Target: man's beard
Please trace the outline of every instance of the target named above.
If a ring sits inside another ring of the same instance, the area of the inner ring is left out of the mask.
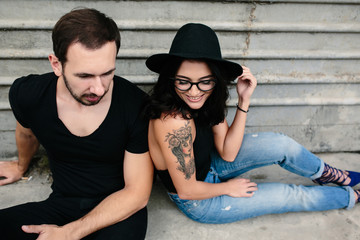
[[[102,96],[100,96],[100,97],[95,94],[84,94],[81,96],[79,96],[76,94],[74,92],[70,86],[70,85],[64,73],[62,74],[64,81],[65,85],[68,90],[72,96],[75,100],[83,105],[88,106],[90,106],[98,104],[108,91],[109,90],[108,88]],[[87,97],[99,97],[99,99],[95,102],[85,101],[82,99]]]

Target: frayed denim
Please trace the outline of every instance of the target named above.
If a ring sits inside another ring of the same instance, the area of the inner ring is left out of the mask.
[[[168,193],[170,197],[184,214],[190,218],[199,222],[216,224],[233,222],[266,214],[273,214],[290,212],[309,211],[323,211],[327,210],[345,208],[349,209],[353,207],[355,203],[355,197],[353,189],[349,187],[307,186],[278,183],[259,183],[257,192],[250,198],[236,198],[225,195],[203,200],[188,200],[180,199],[177,194]],[[319,178],[322,174],[324,167],[324,162],[292,139],[282,134],[274,133],[258,133],[254,134],[245,134],[243,141],[242,146],[234,162],[226,162],[215,152],[211,157],[212,159],[211,168],[204,182],[215,183],[219,183],[238,176],[253,169],[274,164],[277,164],[283,168],[291,172],[307,178],[314,179]]]

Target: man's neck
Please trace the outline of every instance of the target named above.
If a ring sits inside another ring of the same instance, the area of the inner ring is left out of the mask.
[[[98,128],[102,123],[106,117],[109,111],[111,103],[114,81],[110,85],[109,90],[105,96],[101,99],[99,103],[91,106],[87,106],[80,103],[72,96],[66,87],[64,82],[62,78],[60,77],[57,84],[56,100],[57,106],[58,117],[63,123],[71,133],[77,136],[88,136]]]

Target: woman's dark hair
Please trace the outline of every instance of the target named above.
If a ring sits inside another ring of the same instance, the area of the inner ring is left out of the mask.
[[[163,68],[155,85],[150,93],[150,96],[144,110],[145,116],[150,119],[160,118],[160,117],[163,112],[167,116],[169,115],[174,116],[180,113],[184,119],[189,119],[194,118],[199,122],[211,126],[217,125],[225,119],[227,113],[226,102],[229,96],[227,85],[229,81],[224,73],[218,65],[208,60],[198,60],[206,62],[217,81],[216,85],[211,94],[201,109],[195,110],[191,109],[178,95],[175,90],[174,83],[170,78],[173,78],[176,74],[180,66],[184,59],[180,58],[176,58],[166,64]]]
[[[52,32],[53,50],[55,55],[63,65],[66,63],[67,50],[71,44],[78,42],[90,49],[97,49],[101,47],[105,44],[113,41],[116,43],[117,51],[118,53],[120,46],[120,34],[117,25],[113,20],[97,10],[93,9],[84,8],[82,9],[75,9],[61,17],[54,27]]]

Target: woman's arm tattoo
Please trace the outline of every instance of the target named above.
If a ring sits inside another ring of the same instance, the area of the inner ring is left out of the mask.
[[[168,133],[165,138],[165,142],[168,142],[172,152],[175,156],[179,165],[176,169],[184,173],[185,179],[189,180],[195,172],[195,164],[194,157],[191,156],[191,153],[193,146],[191,130],[191,126],[189,126],[190,121],[185,122],[185,126],[173,131],[173,133]],[[187,165],[186,163],[186,159],[189,159]]]

